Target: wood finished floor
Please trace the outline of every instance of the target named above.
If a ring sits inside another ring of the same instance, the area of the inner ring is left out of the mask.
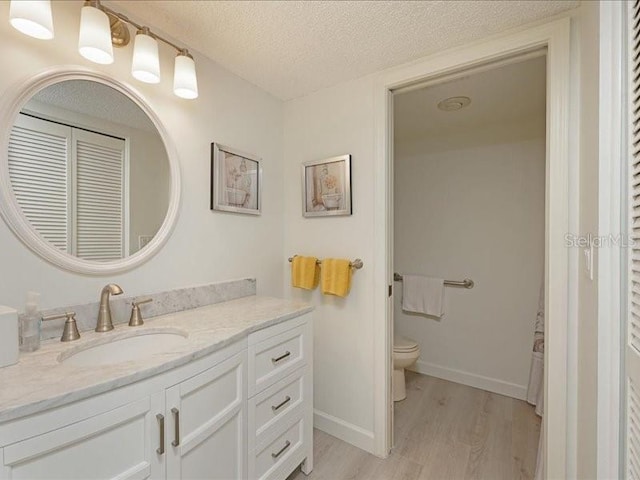
[[[307,477],[298,470],[291,475],[288,480],[448,480],[466,479],[501,480],[531,479],[534,473],[540,426],[540,419],[526,402],[428,376],[407,371],[407,399],[395,403],[395,445],[389,457],[383,460],[318,430],[314,430],[314,471]]]

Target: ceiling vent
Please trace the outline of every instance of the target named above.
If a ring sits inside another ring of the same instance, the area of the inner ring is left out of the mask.
[[[471,98],[464,96],[457,96],[445,99],[439,102],[437,106],[440,110],[445,111],[456,111],[461,109],[467,106],[471,103]]]

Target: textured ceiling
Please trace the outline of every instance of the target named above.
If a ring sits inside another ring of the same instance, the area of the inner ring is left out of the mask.
[[[578,6],[579,1],[515,1],[267,1],[187,1],[113,0],[105,3],[122,10],[152,26],[158,28],[202,53],[231,71],[282,99],[292,99],[338,83],[410,61],[434,52],[475,40],[514,27],[557,14]]]
[[[443,136],[456,131],[464,131],[490,124],[505,124],[523,119],[540,118],[544,119],[546,99],[546,56],[510,64],[447,82],[397,95],[394,98],[394,133],[396,141],[407,141],[426,137]],[[471,104],[461,110],[448,112],[439,110],[436,105],[442,100],[454,96],[466,96],[471,98]]]
[[[33,96],[34,100],[68,110],[115,123],[156,133],[156,127],[139,106],[127,97],[116,90],[100,83],[83,80],[67,80],[49,86],[40,91]],[[25,108],[30,108],[28,103]]]

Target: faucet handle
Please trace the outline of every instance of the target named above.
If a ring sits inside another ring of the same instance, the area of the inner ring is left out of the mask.
[[[67,342],[77,340],[81,337],[77,327],[77,323],[75,317],[76,313],[72,311],[63,314],[44,316],[42,318],[43,321],[47,321],[59,319],[66,318],[63,332],[61,338],[61,342]]]
[[[131,327],[134,326],[139,326],[144,324],[139,306],[148,303],[152,302],[153,298],[148,298],[146,299],[132,302],[132,310],[130,320],[128,325]]]

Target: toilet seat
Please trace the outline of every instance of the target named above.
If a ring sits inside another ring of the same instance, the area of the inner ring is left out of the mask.
[[[393,351],[397,353],[409,353],[417,351],[419,347],[416,341],[414,341],[405,337],[400,336],[396,336],[394,339]]]

